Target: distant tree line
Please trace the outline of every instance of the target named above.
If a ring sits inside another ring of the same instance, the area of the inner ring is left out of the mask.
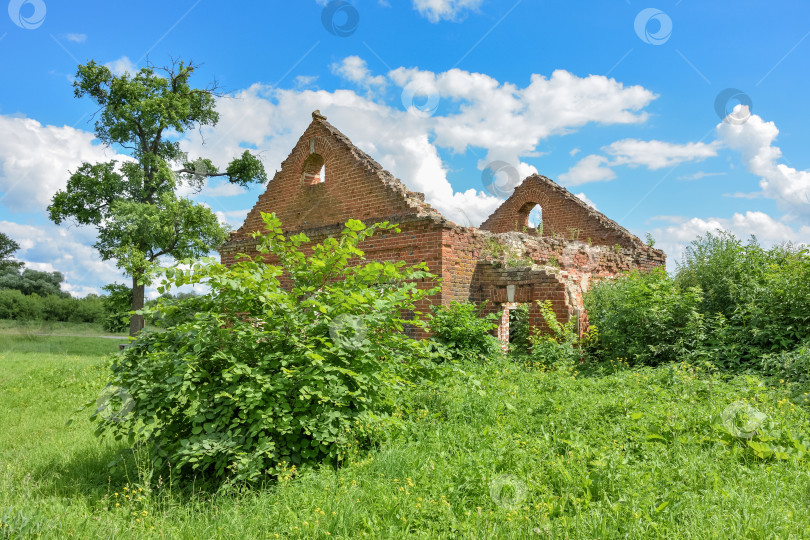
[[[132,289],[126,285],[114,283],[104,286],[105,295],[90,294],[82,298],[75,298],[61,289],[65,277],[59,272],[48,272],[25,268],[23,263],[13,259],[14,253],[21,248],[19,244],[4,233],[0,232],[0,319],[6,319],[22,321],[44,321],[92,323],[101,325],[108,332],[123,332],[129,329],[132,298]]]

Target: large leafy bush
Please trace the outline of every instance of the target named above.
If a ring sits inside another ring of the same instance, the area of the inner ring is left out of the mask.
[[[607,359],[624,358],[631,363],[653,365],[678,359],[680,353],[691,350],[695,345],[694,336],[699,333],[703,320],[698,310],[702,297],[699,287],[680,288],[668,275],[663,267],[646,273],[636,271],[616,279],[601,282],[585,295],[586,305],[591,323],[599,328],[598,352]]]
[[[776,364],[762,361],[764,356],[775,358],[784,351],[787,362],[793,353],[788,353],[810,337],[810,259],[806,248],[784,243],[765,250],[753,237],[745,244],[729,233],[721,232],[698,238],[689,246],[674,278],[670,278],[662,268],[647,274],[635,273],[597,284],[586,298],[590,320],[600,328],[601,340],[598,350],[609,358],[622,357],[641,363],[654,364],[675,359],[710,362],[716,367],[728,370],[775,368]]]
[[[550,300],[536,302],[545,325],[534,329],[529,339],[531,344],[530,357],[534,361],[558,368],[570,367],[577,363],[584,362],[586,349],[590,347],[599,337],[596,325],[591,325],[588,330],[580,336],[577,331],[578,321],[576,317],[571,317],[565,324],[559,321]]]
[[[110,392],[122,410],[103,402],[95,414],[99,434],[109,433],[149,447],[156,467],[170,461],[176,471],[201,474],[214,481],[253,481],[289,465],[329,460],[337,463],[387,411],[398,391],[428,375],[433,363],[426,343],[409,338],[403,331],[404,324],[423,325],[415,304],[434,292],[432,277],[423,263],[410,267],[401,262],[365,261],[358,244],[376,232],[398,230],[385,222],[367,228],[359,221],[349,220],[339,238],[328,238],[305,254],[303,247],[309,240],[303,233],[286,238],[275,215],[262,214],[268,231],[258,239],[259,258],[243,258],[229,268],[213,262],[185,262],[191,269],[169,268],[161,292],[171,284],[206,283],[212,292],[192,299],[195,308],[165,330],[143,334],[113,362]],[[153,310],[170,320],[184,310],[184,301],[160,302]]]
[[[687,249],[683,263],[679,265],[675,280],[679,288],[698,287],[703,291],[703,299],[698,309],[707,317],[716,317],[719,313],[727,322],[728,328],[723,337],[727,350],[734,350],[734,357],[728,360],[728,366],[755,366],[762,355],[791,350],[810,335],[810,259],[806,248],[784,243],[765,250],[753,236],[745,245],[730,233],[721,232],[696,238]]]
[[[491,333],[497,326],[498,315],[494,313],[484,314],[484,304],[479,306],[474,303],[453,301],[450,304],[432,307],[433,314],[429,322],[430,329],[433,333],[433,339],[445,347],[455,358],[463,360],[476,360],[485,359],[500,352],[498,339]]]

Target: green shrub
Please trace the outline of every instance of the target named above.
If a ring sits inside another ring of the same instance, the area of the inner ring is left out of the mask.
[[[42,306],[39,297],[35,295],[27,296],[18,290],[8,289],[0,289],[0,319],[29,320],[42,320]]]
[[[83,322],[96,323],[102,321],[102,299],[96,295],[90,295],[80,299],[55,295],[50,295],[42,297],[36,294],[26,295],[17,290],[9,289],[0,289],[0,319],[11,319],[25,321],[32,321]]]
[[[810,324],[810,259],[806,248],[785,244],[766,249],[762,248],[754,236],[745,245],[730,233],[722,231],[715,235],[708,234],[693,241],[678,268],[676,282],[682,290],[699,286],[703,292],[703,299],[697,309],[707,318],[722,316],[727,327],[720,337],[714,336],[713,341],[723,340],[726,351],[734,351],[734,357],[726,356],[726,366],[755,367],[762,355],[791,350],[807,336],[807,329]]]
[[[739,308],[738,315],[734,320],[742,333],[747,326],[754,355],[792,350],[810,335],[810,258],[807,251],[784,246],[771,249],[771,261],[763,270],[756,285],[748,288],[744,305]]]
[[[433,314],[429,321],[429,326],[433,334],[433,339],[445,347],[455,358],[465,360],[476,360],[485,359],[500,352],[499,341],[491,332],[498,327],[497,321],[499,317],[497,313],[483,314],[484,304],[479,306],[474,303],[454,301],[447,305],[437,306],[432,307]]]
[[[180,293],[175,295],[165,294],[146,304],[152,306],[160,306],[160,309],[154,310],[149,319],[150,323],[159,328],[169,328],[194,319],[194,313],[204,308],[206,300],[198,294],[192,293]]]
[[[746,246],[732,234],[725,231],[721,231],[716,234],[708,233],[704,237],[699,236],[686,248],[683,260],[678,266],[676,282],[680,288],[685,289],[698,286],[704,294],[699,309],[702,313],[722,313],[728,320],[733,316],[752,274],[758,272],[751,264],[760,259],[757,255],[759,250],[754,240]]]
[[[577,319],[573,317],[563,324],[558,321],[552,302],[548,300],[544,302],[537,301],[546,328],[535,328],[530,338],[532,358],[540,363],[557,367],[571,366],[579,362],[583,362],[585,355],[583,348],[595,340],[597,335],[596,326],[591,326],[588,331],[581,338],[577,333]]]
[[[105,330],[111,332],[125,332],[129,330],[130,318],[130,314],[132,303],[132,289],[124,284],[113,283],[101,287],[108,293],[103,298],[103,316],[102,325]]]
[[[782,378],[795,383],[805,386],[810,385],[810,341],[808,341],[793,350],[774,354],[767,354],[762,357],[761,362],[761,368],[764,373]]]
[[[35,299],[40,304],[40,319],[48,321],[69,321],[76,308],[77,300],[70,298],[65,298],[53,295],[51,295]]]
[[[259,237],[258,251],[278,264],[267,264],[245,257],[229,268],[210,260],[204,263],[183,260],[191,269],[167,268],[161,293],[170,285],[205,283],[211,288],[209,293],[190,300],[157,304],[156,313],[173,317],[188,302],[194,302],[194,317],[156,333],[143,332],[113,363],[110,393],[123,409],[116,414],[113,406],[100,408],[93,415],[99,433],[125,437],[148,448],[157,469],[168,461],[180,473],[200,473],[214,482],[253,481],[303,463],[339,462],[369,434],[403,388],[429,376],[435,368],[428,341],[418,341],[405,336],[403,312],[414,313],[408,324],[423,326],[414,304],[437,291],[424,263],[408,267],[403,263],[364,261],[358,244],[378,231],[399,231],[387,222],[366,228],[360,221],[350,220],[338,239],[328,237],[307,256],[300,248],[310,240],[302,233],[285,239],[278,219],[273,214],[263,214],[268,234]]]
[[[60,289],[64,279],[63,275],[58,272],[44,272],[22,267],[14,264],[5,264],[0,267],[0,289],[10,289],[17,290],[26,295],[31,295],[35,294],[42,297],[52,295],[67,297],[71,296]]]
[[[90,294],[81,299],[71,298],[66,299],[68,304],[71,305],[72,311],[66,320],[70,322],[101,323],[104,318],[103,298],[94,294]]]
[[[529,304],[520,304],[517,308],[510,310],[510,325],[509,330],[510,352],[519,355],[525,355],[529,353],[531,346],[531,335],[529,323]]]
[[[699,345],[693,338],[703,330],[703,318],[697,310],[702,300],[700,289],[696,287],[680,288],[667,274],[664,268],[658,268],[645,274],[636,271],[624,276],[596,284],[586,295],[585,302],[591,324],[599,328],[599,340],[595,350],[606,359],[624,358],[635,364],[655,365],[679,359],[685,354],[691,353]]]

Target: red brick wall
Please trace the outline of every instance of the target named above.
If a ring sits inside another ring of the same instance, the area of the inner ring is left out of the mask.
[[[305,232],[311,241],[304,250],[330,236],[337,236],[348,219],[360,219],[368,225],[382,220],[400,224],[403,234],[383,233],[361,244],[368,260],[405,261],[408,265],[425,261],[431,272],[442,278],[441,293],[418,307],[423,312],[432,304],[460,301],[488,302],[488,311],[501,313],[507,300],[506,285],[516,284],[516,303],[530,303],[530,325],[544,327],[536,301],[551,300],[559,321],[564,323],[578,313],[585,329],[588,315],[583,310],[582,296],[593,281],[634,269],[648,270],[664,264],[664,252],[647,247],[636,237],[547,178],[536,175],[527,178],[498,210],[479,229],[455,226],[424,203],[424,196],[410,191],[315,112],[313,120],[237,232],[220,249],[223,264],[232,264],[237,253],[256,254],[251,233],[264,228],[261,212],[275,212],[288,233]],[[533,202],[541,205],[543,213],[543,236],[508,231],[522,231]],[[322,180],[318,175],[322,162],[327,172]]]
[[[522,233],[494,234],[471,228],[447,226],[442,236],[443,302],[471,300],[477,302],[489,302],[488,312],[501,312],[501,304],[507,302],[506,286],[516,284],[515,302],[531,304],[529,316],[532,327],[545,327],[536,301],[551,300],[559,322],[564,323],[579,314],[581,330],[587,329],[587,314],[584,310],[583,295],[596,280],[615,276],[634,269],[648,270],[665,264],[665,255],[662,251],[650,248],[639,242],[628,248],[601,246],[590,246],[583,242],[571,242],[561,238],[543,237]]]

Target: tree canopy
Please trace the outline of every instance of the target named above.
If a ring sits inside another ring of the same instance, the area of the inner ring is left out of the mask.
[[[58,295],[64,297],[70,296],[68,293],[61,290],[61,285],[64,280],[64,276],[59,272],[48,272],[35,270],[26,268],[21,271],[17,266],[5,266],[0,268],[0,289],[6,289],[17,290],[26,295],[36,294],[40,296]]]
[[[92,61],[78,67],[73,91],[77,98],[88,97],[100,107],[96,114],[95,135],[104,145],[113,146],[128,157],[124,160],[82,164],[70,177],[66,189],[56,193],[48,209],[51,220],[58,224],[67,221],[97,227],[98,239],[95,245],[104,260],[113,259],[133,280],[132,310],[142,309],[144,301],[144,286],[149,280],[149,272],[164,256],[179,259],[202,256],[224,241],[227,232],[209,208],[179,195],[178,190],[183,184],[199,192],[210,177],[225,177],[229,182],[244,186],[267,181],[266,174],[260,159],[246,150],[221,172],[210,159],[199,157],[192,159],[181,148],[178,138],[186,131],[214,125],[220,120],[215,106],[218,95],[216,84],[196,89],[189,82],[197,66],[190,62],[174,61],[169,67],[158,68],[150,64],[133,74],[114,75],[109,68]],[[143,317],[133,315],[129,331],[135,335],[143,326]]]
[[[17,269],[22,265],[22,263],[15,261],[11,258],[16,251],[20,249],[20,245],[10,237],[4,233],[0,232],[0,272],[10,267]]]

